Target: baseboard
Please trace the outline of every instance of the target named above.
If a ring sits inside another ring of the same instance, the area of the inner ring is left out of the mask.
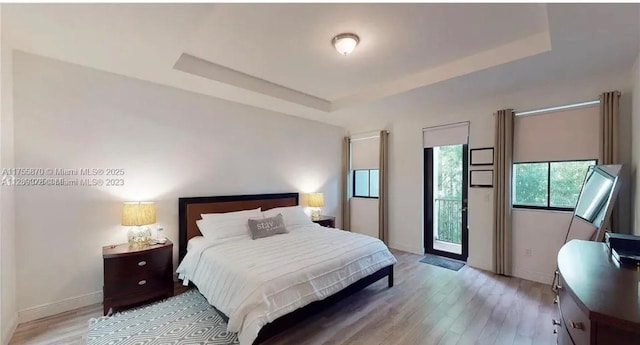
[[[422,247],[418,248],[414,246],[411,246],[398,243],[391,243],[387,246],[390,248],[395,249],[406,252],[422,255],[424,254],[424,251]]]
[[[57,302],[49,303],[19,311],[18,317],[19,323],[22,323],[50,316],[87,306],[94,304],[101,303],[103,299],[103,291],[97,291],[91,293],[58,301]]]
[[[8,345],[17,327],[18,323],[18,318],[17,314],[14,314],[11,319],[4,328],[4,329],[1,330],[2,334],[2,338],[0,344],[4,345]]]
[[[479,262],[477,261],[479,260],[475,260],[475,257],[469,256],[467,259],[467,265],[474,268],[483,270],[489,272],[495,272],[495,270],[493,267],[493,265],[489,264],[488,266]]]
[[[543,284],[550,285],[553,279],[553,272],[540,272],[528,270],[513,270],[513,276],[519,278],[532,281],[538,282]]]

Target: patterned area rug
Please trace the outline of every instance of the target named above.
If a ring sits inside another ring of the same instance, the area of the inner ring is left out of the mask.
[[[429,254],[427,254],[424,258],[419,261],[425,263],[437,266],[456,271],[460,270],[461,268],[465,266],[465,263],[461,261],[451,259],[438,256]]]
[[[193,290],[157,303],[105,317],[90,320],[87,341],[87,345],[130,345],[134,344],[155,345],[205,345],[219,345],[238,344],[237,334],[226,331],[227,324],[222,318],[197,290]]]

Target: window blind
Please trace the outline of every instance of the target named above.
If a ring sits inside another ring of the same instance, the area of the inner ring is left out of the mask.
[[[379,157],[380,141],[379,137],[368,137],[370,138],[358,139],[352,139],[351,146],[351,166],[352,170],[373,169],[379,169]]]
[[[547,112],[542,114],[525,116],[516,116],[514,123],[514,162],[528,162],[597,159],[599,154],[598,137],[599,129],[599,105],[566,110]]]
[[[427,128],[423,129],[423,147],[426,148],[451,145],[468,144],[469,126],[468,122],[454,124]]]

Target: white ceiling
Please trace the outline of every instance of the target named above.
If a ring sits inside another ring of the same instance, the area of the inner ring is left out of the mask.
[[[336,115],[356,112],[372,104],[391,102],[399,97],[407,102],[419,101],[421,92],[454,81],[466,90],[482,90],[493,84],[498,88],[508,85],[512,88],[563,76],[582,76],[613,68],[630,68],[638,51],[639,6],[635,4],[621,5],[543,4],[161,4],[2,4],[3,43],[20,50],[284,113],[324,121],[336,122]],[[361,36],[361,44],[351,56],[342,57],[330,46],[331,37],[342,32],[354,32]],[[472,75],[482,75],[482,81]]]
[[[546,6],[538,4],[337,4],[216,4],[186,49],[187,53],[253,76],[331,101],[362,91],[369,86],[390,81],[547,30]],[[354,53],[346,57],[338,54],[331,46],[331,39],[342,32],[353,32],[360,36],[361,41]]]

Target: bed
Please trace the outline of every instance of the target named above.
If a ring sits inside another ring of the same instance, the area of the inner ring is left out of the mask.
[[[196,223],[204,213],[220,213],[254,209],[260,207],[265,211],[274,208],[298,205],[298,193],[179,198],[179,256],[181,263],[177,271],[183,282],[194,284],[205,297],[228,321],[228,331],[237,332],[241,345],[257,344],[286,329],[303,319],[383,278],[388,278],[388,286],[393,287],[393,265],[397,262],[382,242],[370,237],[335,229],[323,228],[316,224],[301,225],[290,229],[289,233],[256,240],[211,241],[201,235]]]

